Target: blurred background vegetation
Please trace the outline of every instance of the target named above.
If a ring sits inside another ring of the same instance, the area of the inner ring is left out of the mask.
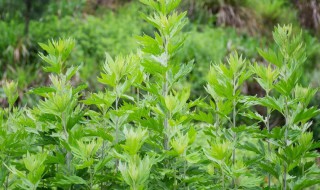
[[[50,39],[56,39],[70,36],[76,40],[76,47],[69,64],[82,64],[83,68],[74,83],[86,82],[90,90],[94,91],[101,88],[97,82],[97,77],[100,70],[100,66],[104,61],[106,51],[113,56],[120,54],[126,54],[137,51],[138,44],[136,43],[135,36],[145,33],[150,34],[153,30],[140,18],[140,12],[146,12],[137,0],[0,0],[0,67],[2,72],[0,72],[1,84],[6,80],[14,80],[18,81],[20,91],[19,104],[24,105],[32,105],[35,98],[26,93],[31,88],[47,83],[47,75],[41,71],[42,64],[38,56],[39,42],[46,42]],[[302,33],[307,48],[308,60],[304,68],[305,72],[302,83],[306,85],[310,84],[314,87],[320,87],[320,46],[319,42],[320,30],[320,1],[316,0],[182,0],[181,12],[187,10],[190,22],[185,30],[188,38],[183,49],[176,57],[175,61],[182,62],[195,61],[196,67],[187,80],[192,86],[192,98],[207,96],[203,88],[206,75],[211,63],[223,61],[230,52],[236,50],[252,62],[264,62],[257,54],[257,48],[273,48],[275,44],[272,39],[272,32],[275,25],[282,24],[292,24],[296,33]],[[263,91],[253,82],[249,82],[244,90],[247,94],[263,96]],[[315,119],[314,126],[315,138],[320,140],[320,117]],[[0,88],[0,100],[2,105],[8,104],[4,101],[2,88]],[[320,93],[313,101],[314,106],[320,103]]]

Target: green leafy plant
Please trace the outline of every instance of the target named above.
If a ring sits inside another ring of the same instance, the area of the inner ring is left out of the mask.
[[[301,41],[301,35],[295,36],[292,35],[292,26],[287,26],[282,27],[278,26],[273,34],[274,39],[278,46],[278,50],[259,50],[260,55],[270,64],[266,66],[256,64],[252,66],[252,70],[257,76],[256,80],[265,91],[267,96],[260,98],[254,98],[252,103],[267,107],[267,116],[262,116],[257,113],[248,115],[251,119],[256,119],[260,122],[264,123],[267,129],[265,136],[268,140],[268,150],[267,155],[260,155],[269,164],[260,163],[263,169],[269,173],[268,178],[268,183],[269,189],[273,185],[278,188],[287,189],[293,189],[297,186],[291,184],[295,181],[306,174],[304,168],[308,159],[312,159],[313,156],[317,157],[317,153],[313,154],[313,150],[308,148],[304,145],[299,143],[302,137],[304,142],[308,141],[309,145],[313,144],[311,139],[307,140],[308,136],[311,135],[307,130],[310,125],[309,119],[318,114],[319,110],[313,107],[307,108],[311,98],[317,93],[315,89],[301,87],[298,83],[301,72],[301,67],[306,59],[305,48]],[[275,126],[270,126],[271,114],[276,111],[283,115],[285,122],[284,126],[280,128]],[[303,185],[298,188],[307,187],[314,184],[310,181],[317,183],[311,175],[309,180],[297,180]],[[281,185],[280,188],[276,183],[271,185],[272,177],[276,178]],[[312,153],[307,159],[304,153],[298,151],[298,149]],[[314,166],[309,165],[310,169]],[[263,152],[256,151],[260,154]]]
[[[27,175],[24,172],[20,171],[13,167],[9,168],[8,168],[14,175],[19,176],[17,177],[21,179],[21,184],[19,184],[19,187],[23,189],[31,189],[36,190],[45,172],[45,167],[44,163],[47,157],[46,153],[40,153],[36,155],[30,155],[28,151],[27,154],[22,160],[23,161],[25,166],[28,171]]]
[[[299,84],[302,66],[306,59],[306,51],[300,35],[294,35],[290,25],[276,27],[273,36],[277,45],[276,49],[258,50],[265,63],[252,63],[236,52],[230,54],[225,63],[221,62],[212,64],[208,72],[206,90],[210,97],[191,99],[191,86],[185,79],[194,67],[193,62],[181,63],[177,57],[184,44],[186,37],[182,31],[187,22],[186,13],[175,11],[181,0],[141,0],[150,10],[151,14],[142,16],[156,31],[151,35],[144,35],[136,37],[141,49],[128,55],[118,55],[114,58],[107,53],[98,80],[104,89],[96,92],[86,93],[87,84],[78,84],[73,81],[82,65],[73,66],[70,61],[76,43],[72,38],[53,40],[38,45],[45,51],[38,54],[45,63],[44,70],[50,73],[49,85],[31,89],[29,93],[39,96],[39,100],[34,107],[22,107],[16,106],[18,95],[18,84],[14,82],[6,82],[3,87],[9,107],[0,109],[0,181],[4,189],[130,189],[134,190],[153,189],[275,189],[291,190],[318,187],[320,170],[315,161],[319,154],[316,150],[320,145],[312,139],[313,134],[309,130],[312,118],[319,114],[318,108],[308,106],[317,90]],[[266,93],[263,97],[245,95],[243,91],[249,79],[254,79]],[[273,116],[283,117],[283,123],[273,124]],[[255,106],[263,106],[266,110],[265,114],[257,111]]]

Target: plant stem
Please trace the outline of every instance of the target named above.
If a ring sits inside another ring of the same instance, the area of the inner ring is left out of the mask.
[[[102,160],[104,160],[105,154],[105,142],[103,139],[102,150]],[[104,182],[101,182],[100,185],[101,190],[103,190]],[[104,172],[105,172],[103,168],[101,172],[102,176],[104,176]]]
[[[163,124],[164,128],[164,140],[163,145],[165,150],[169,150],[169,140],[167,134],[168,126],[169,114],[166,114]],[[162,96],[165,97],[166,97],[168,93],[168,84],[167,77],[168,79],[168,74],[166,71],[165,80],[163,85]]]
[[[164,140],[163,145],[165,150],[169,150],[169,140],[167,135],[168,125],[169,116],[170,115],[166,114],[163,124],[164,128]],[[163,64],[168,67],[169,54],[168,53],[168,46],[169,42],[168,37],[164,36],[163,35],[164,47],[164,52],[165,56],[164,57]],[[168,71],[166,71],[164,78],[164,80],[162,92],[162,96],[165,97],[168,95],[168,81],[169,77],[168,75]]]
[[[5,190],[8,190],[9,186],[9,181],[10,173],[9,170],[6,178],[5,186]],[[9,161],[8,162],[9,164]]]
[[[301,160],[302,166],[302,174],[304,177],[305,173],[305,168],[304,163],[304,159]]]
[[[8,116],[8,121],[11,116],[11,114],[13,107],[13,106],[9,104],[9,108],[7,118]],[[9,131],[10,127],[9,129],[9,125],[7,125],[6,130]]]
[[[219,111],[218,104],[216,101],[216,109],[215,120],[216,134],[216,138],[218,138],[219,131],[220,127],[219,124],[220,126],[220,117],[218,113]],[[215,173],[219,170],[216,168],[214,168]],[[213,180],[217,183],[218,180],[219,182],[219,180],[218,178],[217,181],[215,180]],[[214,100],[217,101],[219,100]]]
[[[137,90],[137,102],[139,105],[140,99],[140,90],[137,86],[136,92]]]
[[[235,129],[236,127],[236,103],[237,105],[236,98],[236,92],[237,88],[236,83],[236,78],[234,75],[233,80],[233,105],[232,120],[232,124],[233,124],[232,128]],[[236,155],[236,149],[237,148],[233,147],[232,156],[232,163],[233,167],[235,165]],[[238,135],[234,132],[232,132],[233,136],[233,140],[234,142],[232,143],[236,144],[237,136]],[[232,182],[234,186],[236,190],[237,188],[235,178],[234,179],[233,177]]]
[[[104,140],[103,139],[102,152],[102,160],[104,160],[105,156],[106,141]],[[106,115],[107,111],[108,113],[108,108],[106,111],[106,109],[102,109],[103,117],[104,119]],[[105,127],[108,126],[106,121],[107,120],[103,119],[103,124]],[[101,183],[101,190],[103,190],[103,187],[105,183],[103,180]],[[105,172],[104,167],[101,172],[102,176],[106,175],[105,174]]]
[[[222,179],[223,189],[225,190],[226,189],[225,186],[225,177],[222,166],[220,164],[220,167],[222,175]]]
[[[56,172],[59,173],[59,164],[57,162],[56,167]],[[54,151],[59,152],[59,146],[57,145],[55,146],[56,150]]]
[[[185,182],[186,176],[187,167],[186,154],[186,150],[184,153],[184,158],[183,163],[184,161],[183,173],[184,185],[184,189],[188,190],[187,189],[186,184]]]
[[[115,144],[117,144],[119,140],[118,137],[119,139],[118,135],[119,137],[119,119],[117,115],[115,123],[116,132],[115,137]],[[115,109],[117,113],[118,111],[118,107],[119,99],[118,94],[117,94],[115,102]],[[119,161],[120,160],[116,159],[115,167],[115,171],[117,171],[118,166],[119,162]]]
[[[220,127],[219,124],[220,126],[220,120],[219,115],[218,111],[219,112],[218,104],[216,102],[216,113],[215,118],[216,122],[215,120],[216,131],[216,135],[218,135],[218,131]]]
[[[69,135],[67,130],[66,119],[64,112],[63,114],[62,112],[61,117],[63,129],[64,134],[67,142],[69,141]],[[67,150],[66,149],[67,154],[66,152],[66,161],[67,169],[70,175],[71,171],[71,153]]]
[[[233,126],[231,127],[235,128],[236,126],[236,103],[234,99],[233,101],[233,117],[232,115],[233,119]],[[235,147],[233,148],[232,161],[233,166],[235,163],[236,156]],[[233,139],[235,143],[237,137],[235,132],[233,132]]]
[[[269,135],[271,131],[270,126],[270,122],[271,112],[270,108],[267,107],[267,112],[266,125],[268,132]],[[271,187],[271,175],[272,174],[268,173],[268,186],[270,190]],[[267,141],[268,145],[268,153],[270,157],[271,154],[271,146],[269,140]],[[269,92],[267,90],[266,94],[267,98],[269,96]]]
[[[175,163],[173,168],[174,174],[174,180],[173,189],[176,190],[177,188],[177,171],[176,173],[177,167],[176,168],[177,163],[177,159],[174,159]]]
[[[102,154],[102,159],[104,159],[104,151],[105,147],[105,143],[103,140],[103,142],[102,149],[103,147]],[[101,182],[100,186],[101,190],[103,189],[103,182]],[[101,174],[102,172],[102,177],[104,175],[104,171],[102,168]]]
[[[116,127],[115,125],[116,129],[116,133],[115,142],[118,143],[118,135],[119,131],[118,120],[118,115],[116,118],[116,124],[115,122]],[[115,109],[117,113],[118,109],[119,98],[117,95],[115,102]]]
[[[89,167],[90,179],[90,190],[94,189],[93,188],[93,171],[92,173],[93,170],[91,166]]]
[[[286,120],[285,127],[285,138],[284,136],[285,145],[284,150],[287,146],[288,131],[289,123],[289,114],[288,107],[287,96],[285,99],[285,122]],[[286,190],[287,188],[287,165],[284,161],[284,166],[283,183],[283,190]]]

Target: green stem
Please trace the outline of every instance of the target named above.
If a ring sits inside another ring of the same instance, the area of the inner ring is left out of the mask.
[[[285,118],[286,122],[285,127],[285,135],[284,139],[285,145],[284,150],[287,146],[288,133],[289,121],[289,116],[288,105],[287,98],[285,98]],[[287,166],[286,162],[284,162],[284,166],[283,183],[283,190],[286,190],[287,188]]]
[[[69,140],[69,135],[67,129],[66,118],[64,113],[62,113],[61,116],[62,123],[64,135],[66,139],[67,143]],[[66,149],[67,154],[66,152],[66,163],[67,169],[69,174],[71,174],[71,153],[67,150]]]
[[[59,164],[57,162],[56,167],[56,172],[59,173]],[[56,152],[59,152],[59,145],[56,145],[55,148],[56,148]]]
[[[9,187],[9,181],[10,173],[9,170],[6,178],[5,186],[5,190],[10,190],[8,189]],[[9,162],[9,161],[8,160],[8,162]]]
[[[103,139],[102,150],[102,157],[101,155],[102,159],[103,161],[104,159],[104,155],[105,157],[104,153],[105,147],[105,142]],[[100,184],[100,189],[103,190],[103,185],[104,185],[102,181]],[[104,175],[104,169],[102,169],[101,174],[103,177]]]
[[[218,113],[219,111],[218,105],[216,102],[216,109],[215,120],[216,134],[216,138],[218,138],[219,131],[220,127],[219,124],[220,126],[220,117]],[[214,169],[215,173],[219,171],[218,170],[216,167]],[[215,183],[218,183],[216,182],[220,180],[218,179],[213,181],[215,181]]]
[[[145,81],[146,84],[150,82],[150,76],[151,75],[147,74]],[[147,92],[147,96],[150,96],[150,92],[148,90]]]
[[[175,159],[175,162],[173,170],[174,168],[173,172],[174,170],[174,180],[173,189],[176,190],[177,188],[177,177],[176,168],[177,170],[176,166],[178,163],[177,164],[177,159]]]
[[[233,129],[236,128],[236,103],[237,105],[236,98],[236,89],[237,91],[236,83],[236,79],[234,76],[233,81],[233,107],[232,118],[232,122],[233,126],[232,127]],[[233,147],[232,156],[232,162],[233,166],[235,166],[236,154],[236,149],[237,148]],[[232,143],[236,144],[237,139],[237,135],[234,131],[233,133],[233,140],[234,142]],[[233,176],[232,182],[235,188],[236,190],[237,188],[235,179]]]
[[[135,184],[136,185],[134,185],[129,189],[134,190],[139,190],[139,186]]]
[[[89,167],[90,179],[90,190],[94,189],[93,188],[93,170],[91,166]]]
[[[224,174],[222,166],[220,165],[221,172],[222,176],[222,180],[223,188],[225,190],[226,189],[225,186],[225,174]]]
[[[220,126],[219,127],[220,123],[219,112],[218,104],[216,102],[216,113],[215,118],[216,122],[215,120],[216,131],[216,135],[218,135],[218,133]]]
[[[8,114],[8,116],[9,118],[13,109],[13,105],[10,104],[9,107]]]
[[[304,164],[304,160],[303,157],[301,161],[302,167],[302,176],[306,175],[305,174],[305,168]]]
[[[169,116],[170,115],[166,114],[163,124],[164,128],[164,140],[163,145],[165,150],[169,150],[169,140],[167,134],[168,126]],[[163,35],[164,47],[164,52],[165,56],[164,57],[163,64],[167,66],[168,68],[168,62],[169,58],[168,47],[169,42],[168,37],[164,36]],[[162,92],[162,96],[165,97],[168,95],[168,79],[169,81],[168,71],[166,71],[164,78],[164,80]]]
[[[267,107],[267,112],[266,125],[268,132],[269,135],[271,131],[270,124],[271,111],[270,108]],[[268,186],[270,190],[271,187],[271,175],[272,174],[268,173]],[[268,153],[270,157],[271,155],[271,145],[269,140],[267,141],[268,145]],[[267,98],[269,95],[268,91],[266,94]]]
[[[8,175],[6,181],[5,189],[7,190],[9,187],[9,182],[10,172],[8,172]]]
[[[117,115],[115,125],[116,130],[115,139],[115,144],[118,144],[119,138],[118,140],[119,136],[118,138],[119,134],[119,119]],[[115,102],[115,108],[116,112],[118,112],[118,108],[119,100],[118,94],[117,94]],[[117,159],[116,159],[115,168],[115,170],[116,172],[119,164],[119,160]]]
[[[164,128],[164,140],[163,145],[165,150],[169,150],[169,140],[167,134],[168,126],[169,114],[167,113],[164,120],[163,124]],[[163,87],[162,93],[163,97],[166,97],[168,94],[168,80],[167,82],[168,75],[166,71],[165,81]]]
[[[9,104],[9,109],[8,110],[7,117],[8,117],[7,119],[8,121],[11,116],[11,110],[13,109],[12,105]],[[9,125],[7,125],[6,130],[9,131],[10,127],[9,129]]]
[[[185,182],[187,169],[186,153],[186,152],[185,150],[184,154],[184,158],[183,163],[184,161],[183,173],[184,185],[184,189],[188,190],[187,189],[186,184]]]
[[[118,117],[117,115],[115,126],[116,124],[115,128],[116,126],[116,134],[115,141],[117,144],[119,139],[118,138],[119,130],[118,121]],[[115,109],[117,113],[118,109],[119,98],[117,95],[115,102]]]
[[[138,88],[136,89],[137,93],[137,102],[139,105],[140,99],[140,89]]]
[[[234,99],[233,104],[233,115],[232,113],[233,117],[232,115],[233,119],[233,126],[231,127],[235,128],[236,126],[236,103]],[[235,148],[236,147],[233,147],[232,162],[233,166],[235,163],[236,155]],[[235,132],[233,132],[233,138],[235,144],[235,142],[237,137]]]
[[[102,150],[102,160],[104,160],[105,156],[106,141],[104,140],[103,139]],[[105,118],[106,114],[108,111],[108,109],[104,109],[104,107],[102,110],[103,118]],[[100,185],[101,185],[101,190],[103,190],[103,185],[104,187],[105,183],[103,180]],[[101,171],[102,176],[106,175],[105,174],[105,170],[103,168]],[[103,121],[104,127],[108,126],[105,119]]]

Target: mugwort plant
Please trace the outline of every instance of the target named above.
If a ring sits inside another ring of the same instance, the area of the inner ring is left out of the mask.
[[[273,38],[277,45],[275,49],[257,49],[263,61],[254,64],[235,51],[224,61],[212,64],[207,74],[207,83],[204,87],[208,96],[190,99],[191,85],[185,80],[194,67],[193,61],[181,64],[175,56],[183,46],[187,35],[182,30],[187,23],[186,12],[176,11],[181,0],[140,0],[150,10],[149,16],[142,13],[142,18],[154,28],[154,34],[136,36],[140,49],[134,53],[112,57],[106,53],[106,59],[97,78],[103,90],[95,92],[86,92],[86,83],[80,84],[74,80],[82,65],[70,65],[68,60],[76,44],[73,39],[61,39],[39,44],[43,51],[38,54],[44,63],[43,70],[49,73],[49,85],[32,89],[28,92],[40,98],[34,107],[18,107],[15,103],[19,96],[16,82],[8,81],[2,86],[9,106],[0,109],[0,181],[4,190],[15,189],[129,189],[133,190],[152,189],[267,189],[297,190],[320,186],[320,169],[315,161],[319,156],[318,150],[320,143],[313,140],[313,135],[309,129],[312,123],[312,118],[319,114],[319,109],[308,105],[318,90],[310,86],[306,87],[298,83],[303,65],[306,60],[306,50],[300,34],[295,34],[290,25],[274,27]],[[244,88],[250,82],[256,82],[265,92],[263,97],[244,93]],[[273,117],[281,118],[282,122],[275,123]],[[257,107],[263,108],[266,112],[258,112]]]

